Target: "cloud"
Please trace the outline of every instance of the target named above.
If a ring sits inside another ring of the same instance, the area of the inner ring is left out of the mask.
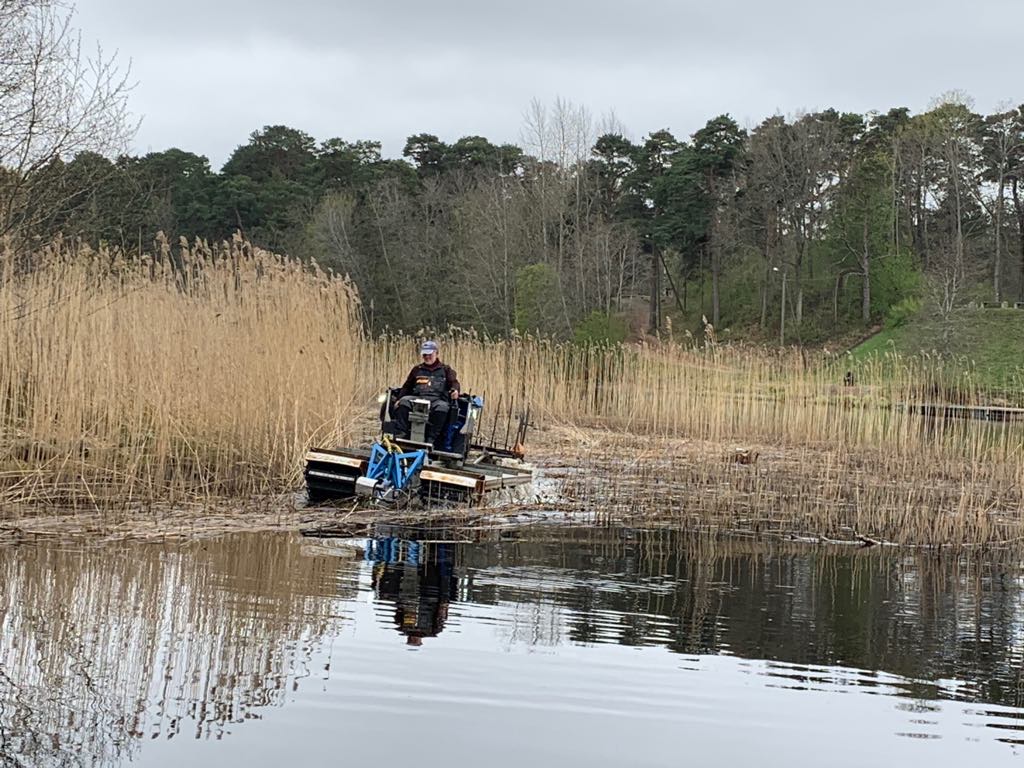
[[[284,123],[319,137],[380,138],[388,155],[398,155],[408,135],[429,131],[449,140],[477,133],[496,141],[518,141],[523,111],[534,96],[548,102],[560,95],[587,106],[597,115],[612,109],[637,137],[664,126],[687,136],[716,114],[727,112],[753,125],[771,113],[830,107],[855,111],[903,106],[923,110],[934,96],[955,87],[973,94],[981,111],[1022,96],[1016,76],[1024,7],[1015,0],[978,0],[968,14],[959,0],[911,1],[869,0],[843,5],[809,0],[782,0],[776,3],[651,0],[637,4],[596,0],[581,2],[542,0],[487,4],[439,0],[430,3],[237,0],[180,0],[169,13],[166,3],[138,0],[129,6],[110,0],[90,0],[77,19],[85,34],[131,58],[138,85],[132,105],[145,118],[136,143],[140,151],[177,146],[209,155],[216,167],[253,131],[265,124]]]

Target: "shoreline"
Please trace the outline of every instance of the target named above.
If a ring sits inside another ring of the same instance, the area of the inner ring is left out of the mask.
[[[53,510],[27,505],[8,507],[0,521],[0,543],[39,537],[69,537],[102,540],[198,539],[238,532],[298,532],[312,537],[365,535],[374,525],[443,526],[465,531],[520,528],[535,525],[613,527],[674,530],[707,538],[783,541],[839,547],[880,546],[932,551],[1024,548],[1024,493],[1002,469],[935,464],[925,477],[911,476],[887,454],[865,446],[740,444],[645,435],[608,428],[555,425],[538,430],[527,454],[537,473],[529,491],[482,506],[394,510],[346,504],[307,508],[301,490],[248,500],[221,499],[170,506],[153,504],[144,508]]]

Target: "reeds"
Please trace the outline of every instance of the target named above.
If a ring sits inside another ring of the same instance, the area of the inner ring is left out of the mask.
[[[299,489],[302,456],[306,447],[363,441],[373,429],[374,394],[401,381],[417,358],[417,338],[397,334],[369,340],[360,328],[358,298],[345,280],[235,241],[216,245],[160,242],[151,256],[138,257],[58,243],[29,256],[3,249],[0,258],[0,500],[97,507],[218,498],[250,499]],[[1004,541],[1024,535],[1022,426],[923,417],[906,406],[954,399],[962,404],[985,401],[970,372],[938,357],[903,359],[891,355],[855,366],[846,358],[802,351],[664,343],[582,347],[533,338],[487,339],[465,331],[442,336],[442,358],[456,368],[465,390],[485,396],[484,438],[504,439],[508,424],[529,403],[536,426],[529,448],[544,448],[545,426],[565,425],[575,437],[552,446],[545,459],[575,467],[565,491],[611,518],[650,513],[679,522],[689,513],[716,525],[724,519],[769,520],[774,527],[838,537],[854,534],[896,541]],[[734,447],[755,449],[761,459],[746,467],[729,460]]]
[[[317,431],[344,432],[358,376],[351,361],[361,341],[354,293],[344,281],[235,241],[215,246],[183,244],[173,252],[165,243],[153,256],[130,260],[117,252],[56,244],[27,260],[6,249],[0,256],[0,445],[4,499],[79,504],[130,503],[216,495],[253,495],[279,489],[294,481],[297,458]]]
[[[1021,546],[1024,542],[1024,491],[1020,461],[991,459],[974,462],[953,450],[931,449],[908,454],[882,447],[851,450],[835,445],[763,446],[754,464],[737,463],[728,447],[716,442],[656,439],[640,440],[631,435],[609,435],[569,459],[575,468],[562,474],[563,495],[594,511],[597,522],[674,528],[703,533],[760,536],[766,535],[849,544],[891,543],[920,546]]]

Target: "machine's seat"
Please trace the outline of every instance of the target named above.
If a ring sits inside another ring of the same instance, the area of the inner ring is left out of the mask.
[[[432,454],[443,459],[460,460],[465,458],[470,444],[469,438],[473,431],[483,403],[481,398],[466,394],[462,394],[457,398],[450,401],[450,406],[444,421],[428,443],[421,443],[411,440],[407,436],[397,435],[394,430],[394,411],[399,398],[400,388],[391,388],[385,403],[381,405],[380,417],[382,424],[382,431],[395,435],[398,440],[411,447],[419,448],[429,446]],[[468,422],[469,428],[465,429]]]

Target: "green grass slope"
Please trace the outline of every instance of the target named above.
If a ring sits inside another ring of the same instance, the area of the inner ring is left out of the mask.
[[[901,327],[885,329],[853,349],[854,359],[863,360],[869,356],[894,350],[902,355],[910,355],[939,353],[961,359],[966,366],[973,364],[980,382],[995,389],[1018,391],[1024,390],[1024,309],[965,309],[955,312],[949,324],[948,343],[944,337],[945,323],[941,317],[931,313],[923,312],[911,318]]]

